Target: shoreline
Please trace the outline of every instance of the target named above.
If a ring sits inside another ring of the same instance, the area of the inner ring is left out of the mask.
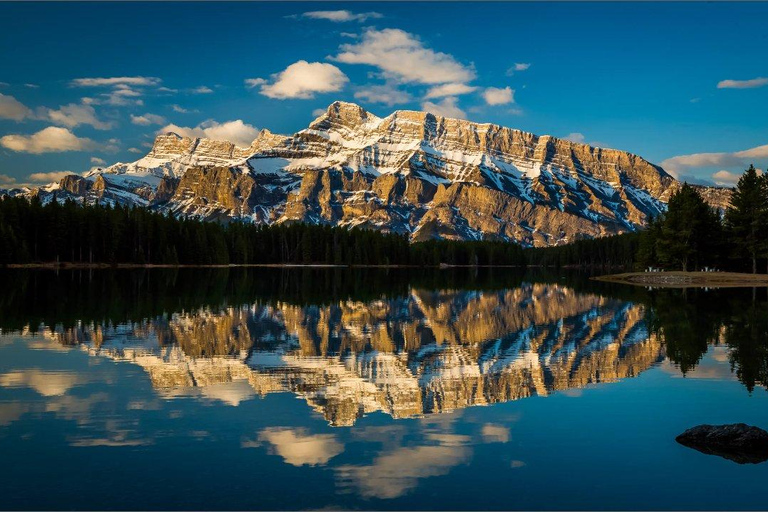
[[[232,264],[145,264],[123,263],[112,264],[106,263],[94,263],[45,262],[41,263],[24,263],[8,264],[4,266],[0,265],[0,269],[37,269],[60,270],[85,270],[126,269],[165,269],[188,268],[329,268],[349,269],[354,268],[379,268],[386,269],[409,268],[413,269],[424,268],[439,269],[462,268],[526,268],[514,265],[451,265],[445,264],[424,266],[420,265],[367,265],[345,264],[326,264],[318,263],[310,264],[276,263]]]
[[[709,287],[717,288],[754,287],[768,287],[768,274],[760,274],[725,272],[694,272],[670,271],[668,272],[632,272],[591,277],[590,279],[603,282],[618,283],[639,286],[649,286],[663,288]]]

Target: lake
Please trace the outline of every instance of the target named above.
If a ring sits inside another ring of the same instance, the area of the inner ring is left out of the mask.
[[[498,269],[411,270],[271,269],[0,271],[0,509],[34,509],[765,509],[768,505],[768,464],[742,464],[680,446],[674,436],[695,425],[743,422],[768,428],[768,297],[765,289],[703,290],[657,290],[594,282],[579,274],[521,273]]]

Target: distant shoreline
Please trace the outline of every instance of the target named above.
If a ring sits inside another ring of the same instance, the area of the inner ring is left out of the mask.
[[[513,265],[449,265],[445,264],[425,266],[419,265],[377,265],[367,264],[363,265],[351,264],[296,264],[292,263],[230,264],[144,264],[122,263],[113,264],[107,263],[98,263],[43,262],[39,263],[29,263],[0,265],[0,269],[43,269],[62,270],[93,269],[151,269],[155,268],[162,269],[185,268],[244,268],[248,267],[259,268],[383,268],[432,268],[437,269],[460,268],[526,268]]]
[[[768,286],[768,274],[760,274],[725,272],[694,272],[670,271],[668,272],[637,272],[614,274],[592,277],[591,279],[604,282],[620,283],[641,286],[648,286],[672,288],[703,287],[745,287]]]

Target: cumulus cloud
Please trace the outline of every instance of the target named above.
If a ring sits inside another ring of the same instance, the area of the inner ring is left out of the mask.
[[[364,32],[361,41],[341,45],[339,54],[331,59],[346,64],[365,64],[379,68],[386,77],[401,82],[426,84],[465,83],[475,78],[474,70],[456,61],[453,56],[429,49],[414,35],[399,29],[369,29]]]
[[[311,99],[318,93],[339,92],[349,81],[348,77],[338,68],[332,64],[316,62],[309,62],[302,60],[288,66],[285,70],[272,76],[271,83],[260,83],[260,94],[275,99]]]
[[[320,108],[319,108],[312,111],[312,115],[316,118],[326,113],[326,109]]]
[[[48,109],[43,116],[55,124],[73,128],[80,125],[89,125],[98,130],[108,130],[113,127],[112,123],[102,121],[97,118],[95,110],[92,106],[85,104],[77,104],[73,103],[68,105],[62,106],[56,110]]]
[[[259,131],[253,126],[245,123],[241,120],[237,120],[221,123],[212,120],[208,120],[195,127],[183,127],[173,124],[169,124],[158,130],[158,134],[173,132],[183,136],[194,138],[199,137],[231,142],[240,147],[248,147],[258,135]]]
[[[21,121],[31,115],[31,110],[12,96],[0,94],[0,119],[8,119],[16,121]]]
[[[262,78],[249,78],[244,80],[244,81],[246,88],[254,88],[258,86],[263,85],[267,83],[267,80],[266,80]]]
[[[153,124],[161,125],[166,121],[164,117],[149,113],[137,116],[132,114],[130,117],[132,123],[137,125],[146,126]]]
[[[372,12],[354,13],[348,10],[336,10],[332,11],[314,11],[306,12],[301,15],[302,18],[317,19],[326,20],[338,23],[341,22],[348,22],[352,21],[363,22],[369,19],[378,19],[383,17],[383,15],[377,12]]]
[[[448,96],[455,96],[470,93],[478,89],[476,87],[461,83],[449,83],[430,88],[425,95],[425,99],[430,99]]]
[[[76,174],[70,171],[55,171],[51,172],[45,172],[33,173],[28,176],[28,180],[32,183],[45,183],[58,182],[65,177],[71,175]]]
[[[515,63],[514,65],[509,68],[506,72],[507,77],[508,76],[512,76],[515,72],[519,72],[524,71],[530,68],[531,64],[529,63]]]
[[[691,154],[672,157],[662,161],[660,165],[668,172],[675,176],[688,169],[705,168],[720,168],[727,167],[744,169],[751,163],[757,160],[768,159],[768,145],[764,145],[741,151],[733,152],[722,152],[700,153]]]
[[[0,387],[17,388],[24,387],[33,389],[40,394],[47,397],[64,395],[71,388],[83,382],[83,379],[72,373],[45,371],[35,369],[14,371],[0,375]]]
[[[441,101],[436,103],[429,101],[422,103],[422,110],[433,114],[439,116],[462,119],[466,119],[466,114],[457,104],[457,98],[453,97],[446,97]]]
[[[757,78],[746,80],[723,80],[717,83],[717,89],[730,88],[740,89],[751,88],[756,88],[764,86],[768,84],[768,78],[762,77],[757,77]]]
[[[194,94],[210,94],[214,92],[212,89],[206,86],[198,86],[200,87],[192,88],[190,92]]]
[[[128,152],[136,154],[141,154],[144,152],[138,148],[132,147],[127,149]]]
[[[53,152],[80,151],[88,150],[96,148],[97,144],[92,140],[87,138],[80,138],[73,134],[69,129],[51,126],[28,136],[15,134],[3,136],[0,140],[0,145],[15,152],[23,152],[37,154]]]
[[[482,438],[485,443],[505,443],[509,442],[510,436],[510,432],[508,427],[501,425],[488,423],[484,425],[481,430],[481,434]]]
[[[17,121],[21,121],[25,119],[31,119],[49,121],[55,124],[73,128],[80,125],[89,125],[99,130],[107,130],[113,127],[112,123],[101,121],[97,116],[95,110],[89,103],[73,103],[61,106],[57,109],[39,107],[33,111],[11,96],[0,94],[0,119],[11,119]]]
[[[92,157],[91,156],[90,161],[92,164],[101,165],[105,165],[106,163],[107,162],[103,159],[96,157]]]
[[[10,186],[16,184],[16,179],[8,175],[2,174],[0,174],[0,185],[5,186]]]
[[[403,447],[377,456],[370,465],[347,465],[336,468],[343,485],[355,487],[362,496],[368,498],[393,499],[404,495],[419,485],[420,479],[448,474],[452,468],[469,460],[472,452],[468,447],[458,445],[430,446]]]
[[[117,77],[83,78],[74,79],[70,83],[71,85],[77,87],[89,87],[112,86],[124,85],[129,86],[151,86],[158,85],[161,81],[160,79],[155,77],[134,76],[132,77]]]
[[[718,185],[727,186],[732,186],[736,185],[741,175],[742,174],[735,173],[725,170],[720,170],[720,171],[713,173],[712,176],[713,181]]]
[[[514,91],[509,86],[504,88],[498,88],[492,87],[486,88],[482,95],[488,105],[502,105],[512,103],[514,102]]]
[[[572,132],[565,136],[564,139],[574,142],[579,143],[584,143],[585,141],[585,137],[582,133],[576,132]]]
[[[175,104],[174,104],[170,106],[174,112],[187,114],[188,113],[192,113],[199,112],[196,110],[192,110],[184,108],[179,105]]]
[[[356,99],[372,103],[378,103],[390,106],[406,103],[414,99],[409,93],[390,84],[383,85],[371,85],[358,88],[354,94]]]
[[[309,434],[303,429],[277,428],[267,428],[258,435],[259,442],[266,442],[270,444],[274,453],[282,457],[286,463],[296,466],[317,466],[327,464],[329,460],[343,452],[344,447],[333,434]],[[245,441],[242,446],[247,447],[257,446],[253,441]]]
[[[119,85],[109,93],[103,93],[100,95],[102,99],[91,99],[90,104],[106,104],[112,106],[127,106],[132,105],[139,106],[143,105],[143,100],[139,98],[143,95],[143,92],[132,88],[128,86]]]

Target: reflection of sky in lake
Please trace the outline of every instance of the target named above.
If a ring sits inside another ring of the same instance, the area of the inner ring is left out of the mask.
[[[2,508],[379,508],[435,509],[586,508],[765,508],[768,465],[744,466],[682,447],[673,442],[676,434],[695,424],[738,422],[768,426],[768,396],[762,386],[748,393],[731,370],[728,347],[714,345],[685,377],[664,356],[664,346],[647,330],[643,305],[574,292],[562,286],[523,286],[518,289],[483,293],[419,292],[397,300],[349,301],[329,306],[251,305],[175,313],[127,325],[93,324],[32,334],[6,333],[0,337],[0,444],[5,462],[2,466]]]

